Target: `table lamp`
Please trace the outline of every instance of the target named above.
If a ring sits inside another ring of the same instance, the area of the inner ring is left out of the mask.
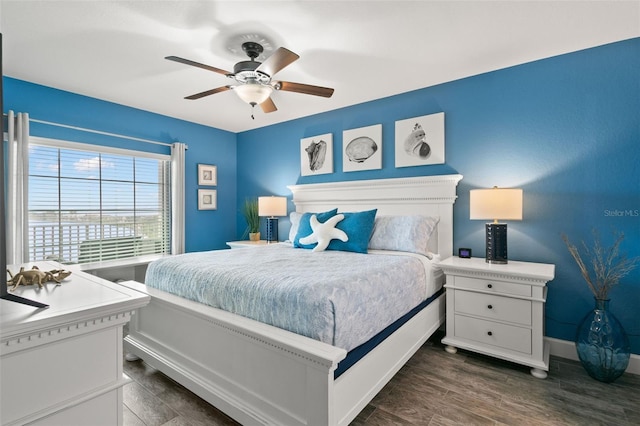
[[[261,197],[258,197],[258,216],[267,216],[267,234],[266,239],[268,243],[274,242],[278,242],[278,221],[277,216],[286,216],[287,212],[287,202],[286,197],[272,196],[265,196]]]
[[[499,223],[499,220],[522,220],[523,216],[523,193],[522,189],[493,187],[492,189],[476,189],[470,191],[470,219],[493,219],[493,223],[486,223],[486,263],[504,264],[508,263],[507,247],[507,223]]]

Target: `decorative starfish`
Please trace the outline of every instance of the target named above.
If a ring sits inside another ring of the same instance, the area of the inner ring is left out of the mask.
[[[323,223],[319,223],[315,214],[310,217],[310,224],[313,232],[308,236],[304,237],[299,240],[301,244],[312,244],[317,242],[317,245],[313,249],[314,252],[320,251],[324,251],[327,247],[332,239],[338,239],[344,242],[348,241],[348,237],[345,232],[335,227],[337,223],[344,219],[344,214],[337,214]]]

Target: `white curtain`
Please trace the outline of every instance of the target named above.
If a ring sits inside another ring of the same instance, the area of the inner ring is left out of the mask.
[[[28,185],[29,163],[28,159],[29,149],[29,117],[27,113],[15,113],[9,110],[8,115],[8,181],[6,227],[7,225],[7,264],[21,264],[29,261],[28,224]]]
[[[185,189],[185,156],[187,148],[186,144],[182,143],[173,143],[171,149],[171,168],[172,218],[171,253],[175,255],[185,253],[185,197],[184,193]]]

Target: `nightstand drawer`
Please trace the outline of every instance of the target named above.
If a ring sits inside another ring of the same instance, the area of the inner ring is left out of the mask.
[[[455,337],[475,341],[484,344],[528,354],[532,354],[532,343],[531,330],[529,329],[464,316],[460,315],[455,315]]]
[[[454,295],[455,301],[455,313],[462,313],[484,317],[491,320],[497,320],[521,324],[531,326],[532,310],[532,305],[531,301],[520,299],[515,299],[488,294],[469,292],[456,290]]]
[[[461,276],[455,276],[454,285],[458,288],[472,289],[512,295],[525,296],[530,297],[532,294],[530,285],[525,285],[501,281],[465,277]]]

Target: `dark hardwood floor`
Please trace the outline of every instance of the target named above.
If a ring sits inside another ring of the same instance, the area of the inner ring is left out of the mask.
[[[613,384],[605,384],[590,378],[578,362],[552,357],[549,375],[544,381],[529,375],[529,368],[464,351],[452,355],[445,352],[440,342],[442,335],[437,332],[412,358],[394,378],[354,420],[353,425],[614,425],[640,425],[640,376],[626,373]],[[141,361],[125,362],[125,373],[134,380],[124,387],[124,426],[237,425],[234,421],[181,386]]]

